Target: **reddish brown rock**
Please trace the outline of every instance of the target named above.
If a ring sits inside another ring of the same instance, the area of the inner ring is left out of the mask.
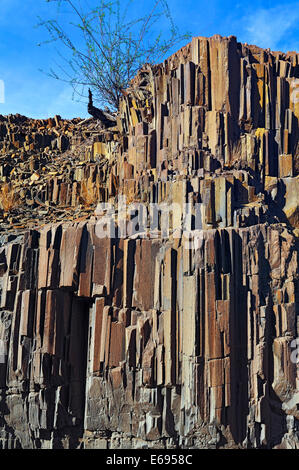
[[[0,117],[1,186],[0,311],[0,447],[45,448],[141,448],[298,448],[299,403],[297,350],[298,328],[298,106],[292,102],[298,78],[298,53],[285,54],[238,43],[235,37],[218,37],[198,38],[159,65],[143,67],[120,104],[116,126],[102,131],[95,120],[32,120],[19,116]],[[143,202],[147,216],[152,203],[162,203],[173,208],[168,233],[164,233],[160,215],[152,232],[147,231],[148,220],[137,218],[142,233],[136,233],[136,204]],[[98,227],[115,208],[110,227],[119,237],[103,236]],[[122,221],[119,203],[122,195],[135,207]],[[111,205],[96,208],[97,202]],[[188,214],[181,211],[188,202]],[[199,210],[201,226],[196,223]]]

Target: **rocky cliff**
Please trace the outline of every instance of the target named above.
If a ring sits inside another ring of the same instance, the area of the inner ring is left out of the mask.
[[[59,118],[38,122],[21,116],[0,117],[1,240],[0,255],[1,304],[0,309],[0,448],[27,448],[299,448],[298,299],[299,53],[285,54],[238,43],[235,37],[197,38],[159,66],[145,65],[123,96],[117,118],[117,126],[102,130],[95,119],[66,121]],[[168,208],[167,231],[161,214]]]

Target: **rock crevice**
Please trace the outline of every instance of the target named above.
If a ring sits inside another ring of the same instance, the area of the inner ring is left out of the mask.
[[[0,448],[299,448],[298,343],[298,132],[299,54],[285,54],[238,43],[235,37],[197,38],[160,65],[143,67],[121,101],[116,125],[104,130],[97,127],[96,121],[65,121],[58,117],[47,122],[29,120],[20,116],[0,118],[1,153],[0,183],[13,185],[19,203],[7,209],[0,196],[2,224],[0,259]],[[151,205],[160,204],[173,208],[166,236],[160,219],[149,229]],[[116,237],[102,237],[99,228],[110,213],[109,225]],[[123,197],[132,206],[122,220],[120,202]],[[137,221],[140,231],[136,233],[136,213],[141,204],[145,212]],[[29,211],[39,214],[27,220]],[[28,167],[35,170],[28,178]]]

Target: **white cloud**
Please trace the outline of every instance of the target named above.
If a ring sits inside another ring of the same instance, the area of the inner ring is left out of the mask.
[[[56,80],[45,77],[41,72],[32,76],[29,69],[21,67],[18,69],[7,69],[3,77],[5,85],[5,103],[0,103],[0,114],[11,114],[19,113],[33,118],[44,119],[58,114],[65,118],[83,117],[88,117],[87,108],[86,104],[72,100],[72,88]],[[1,60],[0,62],[0,70],[1,68]]]
[[[299,2],[283,4],[269,9],[258,9],[253,13],[244,18],[246,35],[246,42],[252,44],[265,48],[269,48],[273,50],[283,46],[290,50],[289,45],[297,47],[298,43],[298,35],[296,41],[286,42],[283,37],[288,33],[290,29],[297,25],[298,27],[299,15]]]
[[[53,99],[49,101],[46,112],[46,117],[52,117],[58,114],[63,118],[70,118],[81,117],[83,118],[88,117],[87,110],[87,104],[85,104],[76,100],[79,99],[75,96],[72,100],[72,90],[70,86],[67,86]]]

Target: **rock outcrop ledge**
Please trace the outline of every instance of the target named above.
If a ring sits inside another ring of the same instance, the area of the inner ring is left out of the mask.
[[[116,126],[98,130],[95,121],[35,121],[13,116],[0,118],[0,182],[14,188],[17,196],[0,200],[2,222],[0,259],[0,448],[299,448],[299,338],[298,293],[299,54],[276,52],[238,43],[235,37],[197,38],[160,65],[144,65],[121,101]],[[153,231],[149,229],[150,207],[159,203],[174,208],[166,237],[159,216]],[[122,220],[118,202],[125,198],[127,203],[137,205]],[[101,237],[100,225],[105,219],[116,237]],[[140,204],[146,211],[138,218],[139,234],[133,219]],[[34,215],[26,226],[29,211]]]

